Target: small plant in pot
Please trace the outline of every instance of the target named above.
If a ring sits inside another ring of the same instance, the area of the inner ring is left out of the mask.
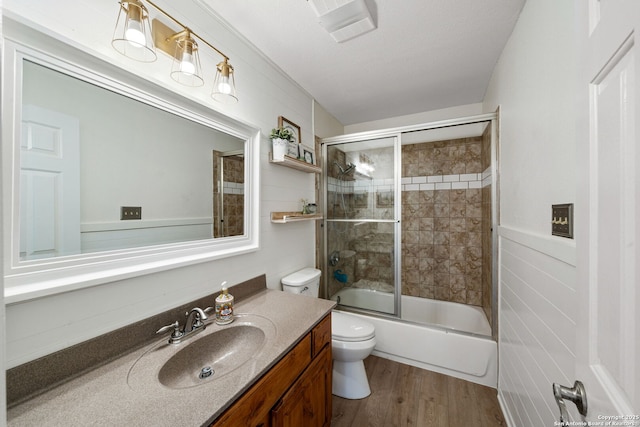
[[[283,160],[285,155],[287,152],[288,144],[293,138],[293,132],[289,129],[281,127],[272,129],[270,137],[272,141],[273,153],[273,160]]]

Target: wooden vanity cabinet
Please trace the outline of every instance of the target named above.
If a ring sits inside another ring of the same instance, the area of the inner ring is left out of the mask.
[[[329,313],[313,330],[302,338],[295,347],[264,375],[213,423],[210,427],[302,427],[316,427],[329,426],[331,418],[332,363],[331,350],[331,317]]]
[[[331,419],[331,355],[330,346],[323,349],[299,378],[271,411],[271,427],[291,427],[295,426],[314,427],[326,427],[330,425]]]

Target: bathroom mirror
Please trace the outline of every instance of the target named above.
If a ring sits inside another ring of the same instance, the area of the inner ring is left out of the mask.
[[[90,273],[94,284],[257,249],[257,152],[260,135],[259,130],[231,119],[213,110],[33,31],[22,29],[20,35],[32,35],[39,49],[9,42],[3,59],[7,73],[7,87],[14,87],[14,93],[3,92],[3,105],[8,113],[3,116],[3,179],[5,200],[11,200],[10,212],[5,208],[5,255],[5,297],[17,300],[59,291],[68,286],[80,286],[87,281],[75,275]]]
[[[220,131],[210,126],[167,111],[25,59],[22,64],[22,114],[20,140],[20,260],[31,260],[244,234],[243,219],[227,228],[229,233],[214,232],[222,224],[235,222],[235,216],[224,219],[215,209],[225,202],[236,211],[243,213],[244,166],[244,140]],[[221,158],[228,152],[238,153],[238,167],[219,168]],[[240,198],[240,203],[231,202],[231,198]],[[224,169],[227,179],[220,175]]]

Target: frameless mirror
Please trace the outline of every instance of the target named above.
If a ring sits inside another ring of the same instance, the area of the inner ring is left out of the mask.
[[[36,259],[237,235],[244,234],[244,140],[191,120],[27,60],[23,62],[20,189],[20,260]]]
[[[7,43],[3,58],[6,71],[6,86],[14,90],[3,92],[3,198],[12,202],[4,204],[5,300],[11,302],[107,282],[118,279],[248,252],[258,248],[258,179],[260,131],[201,104],[19,24],[5,20]],[[16,43],[14,36],[26,41]]]

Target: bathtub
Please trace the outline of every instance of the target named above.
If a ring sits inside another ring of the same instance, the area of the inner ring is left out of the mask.
[[[393,293],[361,288],[345,287],[340,290],[331,297],[331,299],[345,306],[355,307],[367,310],[372,310],[392,314],[394,313],[394,297]]]
[[[373,352],[374,355],[495,388],[497,387],[497,344],[489,337],[490,327],[480,308],[465,305],[406,296],[402,296],[402,320],[348,312],[375,324],[377,344]],[[344,305],[364,308],[393,314],[393,294],[365,289],[344,288],[330,298]]]

